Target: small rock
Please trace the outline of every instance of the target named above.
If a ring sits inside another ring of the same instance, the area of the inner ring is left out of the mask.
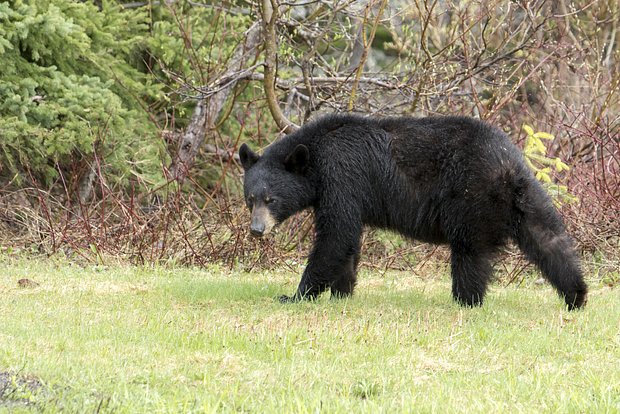
[[[34,288],[39,286],[39,283],[36,282],[30,279],[24,278],[19,280],[18,281],[18,286],[21,288]]]

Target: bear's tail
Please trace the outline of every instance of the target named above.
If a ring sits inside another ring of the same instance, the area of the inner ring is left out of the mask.
[[[563,298],[570,310],[584,306],[587,300],[587,286],[584,281],[578,257],[570,237],[566,232],[562,221],[545,191],[537,182],[530,182],[517,207],[519,220],[515,229],[515,239],[518,245],[527,258],[538,266],[544,276]]]

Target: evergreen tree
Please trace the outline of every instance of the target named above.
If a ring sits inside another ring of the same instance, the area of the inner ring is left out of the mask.
[[[93,4],[66,0],[19,0],[0,3],[0,179],[11,179],[19,184],[27,173],[48,184],[62,171],[71,172],[74,178],[88,170],[95,151],[102,161],[106,177],[113,181],[124,183],[132,174],[155,181],[160,176],[161,154],[160,141],[155,127],[149,118],[144,100],[157,98],[158,88],[144,72],[141,56],[148,28],[146,14],[138,10],[124,10],[115,2],[103,1],[101,10]]]

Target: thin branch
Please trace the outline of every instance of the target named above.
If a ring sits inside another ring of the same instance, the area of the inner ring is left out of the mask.
[[[208,131],[215,129],[217,120],[234,86],[240,78],[239,74],[247,71],[239,69],[250,57],[259,45],[261,38],[261,32],[258,24],[254,24],[247,31],[244,39],[235,49],[227,65],[228,69],[220,79],[227,80],[214,92],[198,99],[189,123],[183,135],[178,144],[178,151],[170,167],[170,171],[175,179],[182,181],[186,178],[188,172],[191,167]]]
[[[277,0],[262,0],[260,13],[262,17],[263,41],[265,58],[264,69],[264,81],[263,83],[268,106],[274,120],[279,128],[286,133],[290,133],[299,128],[299,127],[286,118],[281,109],[279,103],[275,90],[277,66],[277,48],[276,27],[279,11],[279,5]]]
[[[382,0],[370,33],[369,39],[365,39],[364,31],[362,27],[362,41],[366,43],[356,71],[355,80],[351,92],[348,106],[348,110],[352,111],[355,97],[363,69],[368,56],[369,51],[373,41],[384,9],[387,3],[387,0]],[[374,2],[368,4],[366,12],[369,12],[371,5],[374,5]],[[363,28],[367,17],[365,17],[364,21],[361,23]]]

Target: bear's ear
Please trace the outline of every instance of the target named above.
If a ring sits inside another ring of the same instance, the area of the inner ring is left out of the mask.
[[[250,149],[248,145],[243,143],[239,150],[239,155],[240,161],[245,171],[249,170],[258,160],[259,156]]]
[[[284,162],[285,167],[287,171],[302,175],[306,172],[309,162],[309,151],[307,147],[302,144],[298,144],[294,149],[286,158]]]

